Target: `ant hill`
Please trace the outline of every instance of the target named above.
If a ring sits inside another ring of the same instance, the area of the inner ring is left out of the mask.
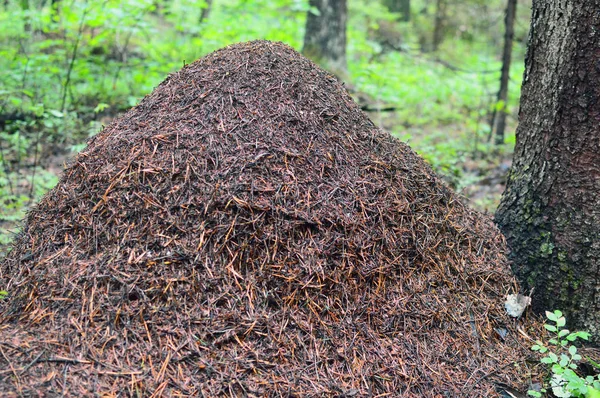
[[[0,262],[0,287],[10,293],[0,304],[0,395],[135,396],[378,396],[496,396],[494,382],[518,385],[523,381],[512,364],[528,352],[503,307],[505,295],[518,289],[504,255],[504,240],[488,218],[469,209],[408,146],[376,127],[353,101],[339,81],[285,44],[258,41],[229,46],[206,56],[167,78],[142,102],[96,135],[65,171],[58,185],[30,212],[9,253]]]

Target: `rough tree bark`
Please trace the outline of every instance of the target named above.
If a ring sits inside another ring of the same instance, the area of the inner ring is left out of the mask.
[[[385,0],[384,4],[386,5],[391,12],[400,13],[401,15],[401,21],[408,22],[410,21],[411,14],[410,13],[410,0]]]
[[[346,0],[310,0],[310,6],[314,7],[319,10],[319,16],[309,11],[307,17],[304,40],[303,53],[308,57],[318,62],[335,73],[343,73],[347,70],[346,57],[346,34],[347,12],[347,4]]]
[[[500,109],[496,108],[493,113],[491,126],[495,144],[500,145],[504,143],[506,123],[508,94],[512,49],[512,45],[514,37],[514,27],[516,12],[517,0],[508,0],[506,9],[505,20],[505,29],[501,76],[500,83],[500,87],[497,98],[498,103],[501,104]]]
[[[600,334],[600,0],[534,0],[531,27],[521,101],[520,117],[513,166],[496,218],[509,243],[514,270],[526,291],[535,286],[533,308],[537,311],[559,309],[565,311],[572,327],[587,330],[594,335],[598,345]]]

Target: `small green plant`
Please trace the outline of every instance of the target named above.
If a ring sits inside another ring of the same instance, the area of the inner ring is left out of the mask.
[[[584,378],[576,373],[578,363],[582,358],[574,344],[578,339],[589,340],[590,333],[580,331],[572,332],[565,328],[566,320],[561,311],[556,310],[552,312],[546,311],[546,316],[549,321],[543,326],[553,335],[546,345],[540,341],[531,347],[531,350],[544,354],[540,361],[545,364],[550,365],[552,374],[549,384],[553,394],[559,398],[579,397],[592,398],[600,398],[600,374],[598,377],[588,376]],[[528,395],[541,398],[546,389],[539,391],[529,390]]]
[[[1,300],[7,297],[8,296],[8,292],[4,290],[0,290],[0,300]]]

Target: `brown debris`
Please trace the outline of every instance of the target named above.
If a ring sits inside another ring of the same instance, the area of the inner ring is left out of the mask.
[[[521,387],[526,373],[521,364],[529,345],[502,308],[505,294],[518,290],[504,255],[505,242],[488,218],[469,209],[408,146],[375,127],[334,78],[284,44],[261,41],[230,46],[209,55],[170,76],[139,104],[96,136],[66,170],[60,182],[27,217],[23,231],[0,266],[0,286],[11,295],[0,304],[0,395],[133,396],[404,396],[409,397],[496,396],[494,381]]]

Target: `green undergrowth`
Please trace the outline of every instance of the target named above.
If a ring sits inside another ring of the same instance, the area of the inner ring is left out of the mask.
[[[170,73],[214,50],[235,42],[257,39],[280,40],[300,50],[303,42],[306,14],[310,9],[307,0],[215,0],[206,20],[198,21],[207,1],[187,0],[160,1],[142,0],[71,1],[62,0],[57,10],[37,2],[7,1],[0,11],[0,110],[0,246],[10,240],[26,210],[57,182],[56,175],[64,158],[83,148],[86,140],[114,117],[136,104]],[[509,109],[509,130],[506,146],[496,147],[489,144],[489,116],[496,105],[500,65],[503,1],[468,0],[466,5],[457,5],[448,11],[445,38],[438,51],[430,53],[426,43],[433,29],[433,5],[423,0],[413,0],[413,23],[400,23],[380,3],[349,0],[348,37],[348,73],[342,76],[357,96],[367,96],[367,108],[395,108],[394,112],[370,112],[372,120],[411,145],[456,189],[461,190],[480,182],[488,170],[493,170],[510,156],[514,139],[514,115],[517,107],[524,49],[521,41],[516,41],[511,79]],[[523,37],[528,18],[525,13],[517,27],[517,37]],[[396,42],[395,50],[386,47],[381,38],[391,35]],[[481,198],[480,208],[493,208],[496,199]],[[482,28],[482,20],[490,20],[490,26]]]
[[[532,389],[528,390],[528,396],[540,398],[552,392],[552,396],[559,398],[583,397],[588,398],[600,398],[600,376],[598,372],[600,365],[591,358],[582,356],[579,351],[578,340],[583,340],[587,341],[590,337],[590,332],[572,331],[566,328],[566,319],[561,311],[557,310],[552,312],[546,311],[547,320],[544,326],[551,336],[546,342],[538,341],[530,348],[540,354],[540,363],[549,368],[549,377],[539,389]],[[594,371],[590,374],[585,374],[580,365],[586,362]]]

